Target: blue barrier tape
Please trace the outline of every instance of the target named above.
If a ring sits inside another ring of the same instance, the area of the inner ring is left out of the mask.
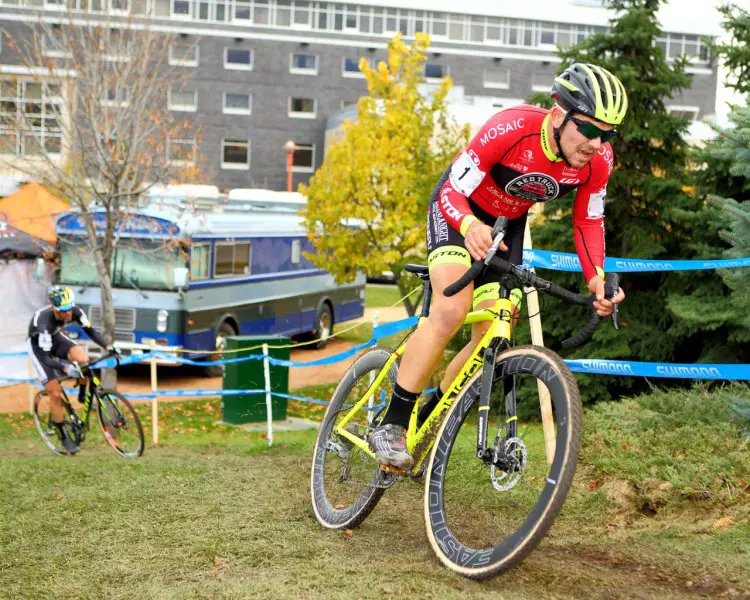
[[[614,375],[684,379],[715,380],[750,380],[750,365],[712,364],[682,364],[638,362],[596,359],[565,360],[573,372]]]
[[[605,272],[649,272],[695,270],[746,267],[750,267],[750,257],[733,259],[705,260],[650,260],[630,258],[605,258],[604,268]],[[581,272],[581,266],[577,255],[570,253],[562,253],[543,250],[532,249],[523,251],[523,262],[528,267],[537,267],[560,271]]]

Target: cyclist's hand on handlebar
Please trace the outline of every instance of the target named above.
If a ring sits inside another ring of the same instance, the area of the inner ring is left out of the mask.
[[[617,294],[611,299],[605,299],[605,284],[603,278],[596,274],[588,283],[588,288],[590,292],[596,296],[597,300],[594,301],[593,306],[597,313],[601,317],[608,317],[613,311],[613,305],[621,302],[625,299],[625,295],[622,289],[618,288]]]
[[[492,228],[478,220],[471,223],[467,230],[465,238],[465,246],[474,260],[482,260],[491,247],[493,241],[492,234]],[[507,247],[504,241],[500,243],[499,251],[507,251]]]
[[[80,368],[75,364],[70,363],[65,365],[64,368],[65,373],[69,378],[73,379],[80,378],[82,374]]]

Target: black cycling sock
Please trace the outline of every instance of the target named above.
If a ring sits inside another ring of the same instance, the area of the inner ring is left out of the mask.
[[[411,392],[406,390],[396,383],[394,387],[391,400],[381,424],[396,424],[407,428],[411,414],[419,394],[418,392]]]
[[[442,398],[443,393],[439,386],[433,392],[429,399],[420,408],[418,415],[418,419],[417,424],[420,428],[435,408]]]

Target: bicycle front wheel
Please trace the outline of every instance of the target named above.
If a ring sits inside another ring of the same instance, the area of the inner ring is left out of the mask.
[[[574,475],[580,443],[582,411],[577,385],[567,365],[552,351],[538,346],[517,346],[498,355],[488,416],[487,447],[491,451],[482,458],[477,456],[477,432],[481,370],[466,384],[449,411],[438,434],[427,473],[424,510],[429,541],[441,562],[452,570],[470,578],[481,579],[498,574],[517,565],[543,538],[563,505]],[[538,406],[537,381],[549,391],[552,408],[552,427],[544,428],[536,411],[529,416],[531,405]],[[506,396],[509,378],[515,381],[515,391]],[[523,417],[517,419],[516,404]]]
[[[362,522],[372,511],[393,478],[383,472],[375,459],[355,446],[347,439],[336,433],[336,427],[363,396],[391,356],[391,351],[384,348],[374,348],[358,358],[345,374],[334,393],[320,427],[314,451],[311,478],[311,491],[313,508],[318,521],[325,527],[333,529],[353,528]],[[359,410],[344,428],[366,441],[390,397],[397,377],[397,367],[394,362],[381,383],[371,395],[370,401]]]
[[[138,416],[130,402],[115,390],[102,390],[98,397],[97,410],[100,424],[106,440],[119,455],[128,458],[140,457],[144,451],[144,436],[141,424]]]

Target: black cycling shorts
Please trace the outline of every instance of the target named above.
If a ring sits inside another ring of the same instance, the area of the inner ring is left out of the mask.
[[[449,177],[450,167],[443,174],[432,192],[428,209],[427,230],[427,242],[428,266],[430,270],[438,264],[458,264],[470,267],[473,260],[465,245],[464,236],[449,225],[442,214],[439,204],[439,192]],[[509,248],[508,252],[498,251],[496,255],[517,265],[522,263],[523,243],[527,213],[509,221],[504,241]],[[488,268],[474,280],[473,309],[483,300],[498,300],[500,283],[503,275]],[[473,213],[480,221],[492,227],[497,219],[480,208],[469,197],[469,203]],[[515,305],[520,305],[521,291],[514,290],[512,295]]]

